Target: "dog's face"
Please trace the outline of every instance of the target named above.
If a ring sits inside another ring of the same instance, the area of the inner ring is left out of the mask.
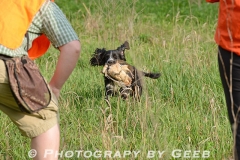
[[[121,60],[126,61],[125,54],[125,49],[130,49],[129,44],[127,41],[115,50],[106,50],[105,48],[101,49],[97,48],[92,56],[92,58],[90,60],[90,64],[93,66],[104,66],[105,64],[112,65],[110,64],[114,64],[119,60]]]

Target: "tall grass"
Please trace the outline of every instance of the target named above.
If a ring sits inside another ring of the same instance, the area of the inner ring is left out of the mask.
[[[179,1],[156,1],[134,0],[130,1],[96,0],[83,1],[77,0],[71,1],[56,1],[66,14],[81,39],[82,47],[82,54],[77,67],[63,88],[60,99],[61,150],[119,151],[141,151],[136,159],[146,159],[148,151],[165,151],[161,159],[174,159],[171,155],[173,150],[178,149],[185,151],[206,150],[210,151],[210,159],[229,159],[232,154],[232,139],[221,85],[217,65],[217,57],[216,46],[213,40],[217,11],[217,5],[209,5],[202,1],[183,0]],[[91,67],[88,61],[96,48],[115,49],[126,40],[130,41],[130,50],[126,54],[128,62],[145,71],[161,72],[162,76],[158,80],[144,79],[144,93],[140,102],[123,101],[118,97],[111,98],[111,108],[104,102],[104,83],[101,73],[101,67]],[[29,140],[22,137],[5,115],[1,113],[0,159],[11,159],[18,160],[28,159],[27,154],[29,150]],[[44,75],[50,80],[59,53],[52,48],[46,55],[37,61]],[[133,154],[125,159],[134,159]],[[156,155],[153,159],[159,159]]]

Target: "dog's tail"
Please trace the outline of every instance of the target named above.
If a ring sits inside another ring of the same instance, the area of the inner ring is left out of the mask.
[[[162,75],[159,73],[149,73],[143,72],[143,75],[146,77],[153,78],[151,79],[156,79],[160,77]]]

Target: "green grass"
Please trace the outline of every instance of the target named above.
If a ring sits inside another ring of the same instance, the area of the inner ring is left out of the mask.
[[[61,150],[118,151],[124,151],[128,150],[141,151],[137,158],[138,160],[146,159],[148,150],[165,151],[163,159],[173,159],[171,153],[174,149],[187,150],[201,150],[201,156],[204,150],[210,151],[210,160],[229,159],[232,155],[232,141],[230,127],[227,116],[223,92],[217,66],[217,50],[213,39],[218,13],[217,4],[208,4],[203,0],[194,1],[190,0],[166,0],[156,1],[142,0],[122,1],[106,0],[56,0],[56,2],[64,12],[78,34],[82,45],[81,58],[76,68],[62,90],[60,101]],[[104,47],[108,49],[114,49],[122,44],[125,40],[129,41],[131,49],[126,54],[128,61],[142,70],[159,72],[163,75],[157,80],[144,79],[145,87],[141,102],[123,101],[116,97],[111,98],[111,109],[104,103],[104,83],[101,73],[101,67],[93,67],[89,66],[89,60],[95,49]],[[16,128],[5,115],[1,113],[0,159],[8,159],[21,160],[28,159],[27,154],[29,150],[29,139],[22,137]],[[58,51],[51,48],[47,54],[37,61],[44,75],[49,79],[57,61]],[[134,159],[133,155],[125,159]],[[159,159],[156,155],[154,159]]]

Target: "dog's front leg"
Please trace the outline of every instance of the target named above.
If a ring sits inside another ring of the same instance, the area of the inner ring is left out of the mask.
[[[112,96],[114,93],[114,82],[106,77],[105,78],[105,99],[108,100],[109,100],[109,96]]]

